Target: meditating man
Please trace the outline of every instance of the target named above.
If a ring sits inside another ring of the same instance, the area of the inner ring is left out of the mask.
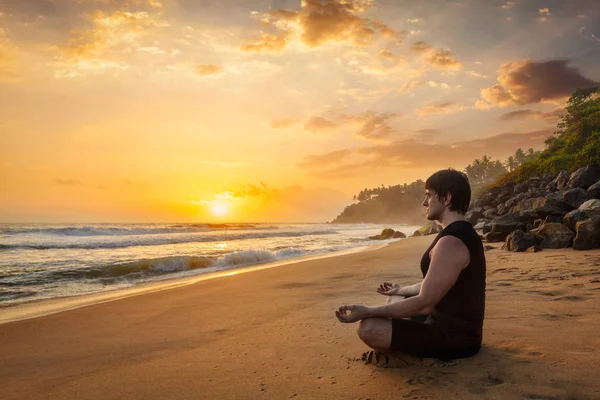
[[[481,346],[485,304],[486,264],[483,245],[478,235],[464,216],[469,206],[471,194],[469,181],[464,174],[452,169],[437,171],[425,182],[425,198],[423,204],[426,208],[428,220],[438,221],[443,228],[423,256],[421,262],[422,282],[404,287],[385,281],[376,291],[389,297],[383,306],[371,307],[360,305],[343,305],[335,313],[340,321],[346,323],[360,322],[358,332],[359,338],[376,352],[364,353],[370,363],[373,355],[389,360],[385,353],[397,351],[417,357],[431,357],[446,361],[470,356],[478,352]]]

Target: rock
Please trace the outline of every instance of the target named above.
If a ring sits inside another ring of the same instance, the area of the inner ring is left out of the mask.
[[[496,248],[490,245],[484,245],[484,251],[487,251],[495,249]]]
[[[544,220],[543,222],[546,223],[563,223],[563,217],[556,216],[552,215],[548,215]]]
[[[398,231],[394,231],[394,230],[390,228],[386,228],[382,230],[381,234],[373,236],[370,236],[369,239],[374,240],[385,240],[395,238],[404,238],[406,237],[402,232]]]
[[[514,186],[513,192],[518,194],[521,193],[526,192],[528,188],[526,184],[524,183],[519,183]]]
[[[571,174],[570,178],[567,184],[567,187],[572,188],[579,188],[588,189],[592,185],[600,180],[600,165],[590,165],[579,169]]]
[[[502,203],[500,203],[497,207],[496,212],[498,215],[502,215],[506,213],[508,210],[505,204],[506,202]]]
[[[484,240],[489,243],[496,242],[504,242],[508,233],[502,232],[489,232],[484,235]]]
[[[519,220],[525,223],[534,221],[538,219],[539,215],[535,212],[531,210],[524,210],[526,211],[519,212]]]
[[[567,248],[572,246],[574,234],[571,230],[561,223],[552,222],[550,223],[545,223],[529,232],[544,239],[540,245],[541,248],[552,249]]]
[[[570,174],[567,171],[561,170],[557,176],[550,184],[553,187],[557,190],[562,190],[567,187],[567,184],[570,178]]]
[[[567,213],[563,219],[563,224],[573,231],[577,230],[576,229],[576,223],[583,220],[587,219],[587,218],[583,212],[578,209]]]
[[[588,190],[588,194],[589,192],[590,196],[595,198],[600,199],[600,181],[597,182],[589,187]]]
[[[515,230],[508,235],[505,240],[505,249],[509,251],[517,252],[521,252],[539,243],[537,239],[535,235],[531,233],[527,233],[521,230]]]
[[[562,198],[554,193],[545,197],[528,198],[521,201],[513,207],[513,212],[519,212],[532,211],[536,213],[540,218],[544,218],[549,215],[563,216],[574,208],[560,199]]]
[[[573,231],[575,231],[577,222],[585,220],[592,217],[596,215],[600,215],[600,200],[596,199],[591,199],[582,204],[577,210],[574,210],[566,214],[562,221],[567,227]]]
[[[513,207],[519,203],[522,200],[526,198],[526,193],[520,193],[508,200],[504,203],[507,210]]]
[[[556,199],[565,203],[572,207],[572,209],[576,209],[580,207],[583,203],[592,198],[587,190],[578,187],[575,188],[551,194],[550,196],[555,197]]]
[[[478,205],[481,207],[483,207],[491,205],[495,199],[495,198],[491,193],[487,193],[479,197],[478,201]]]
[[[484,212],[483,216],[488,219],[493,219],[496,215],[497,217],[496,209],[494,208],[490,209],[489,209]]]
[[[591,199],[582,204],[578,209],[579,210],[584,213],[587,217],[590,217],[597,214],[600,214],[600,200],[596,199]]]
[[[527,248],[526,252],[538,252],[542,250],[539,246],[535,245],[533,246],[532,246],[528,248]]]
[[[437,223],[433,221],[429,221],[424,225],[420,228],[414,232],[412,236],[424,236],[439,233],[441,230],[441,226],[437,224]]]
[[[490,225],[490,229],[491,227],[491,223],[489,220],[485,219],[481,219],[473,226],[474,230],[483,230],[486,225]]]
[[[482,207],[474,207],[474,208],[470,210],[465,214],[465,218],[474,225],[476,224],[478,220],[484,217],[484,211]]]
[[[585,219],[587,220],[577,222],[576,227],[576,235],[573,244],[573,248],[576,250],[588,250],[598,248],[600,247],[600,214],[591,218]]]
[[[491,232],[496,233],[503,233],[507,234],[517,229],[524,228],[524,224],[520,221],[518,213],[509,213],[502,216],[493,219],[491,225]]]

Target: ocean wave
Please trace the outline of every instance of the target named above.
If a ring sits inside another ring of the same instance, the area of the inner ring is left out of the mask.
[[[266,263],[309,254],[312,252],[296,248],[289,248],[284,250],[272,251],[257,249],[252,249],[230,253],[218,258],[198,256],[177,256],[140,260],[103,266],[54,271],[48,273],[47,280],[63,280],[98,279],[103,280],[110,279],[105,283],[115,283],[114,278],[127,278],[136,279],[187,271],[210,268],[222,269]]]
[[[299,237],[311,235],[334,235],[338,232],[327,230],[317,230],[315,231],[299,231],[267,232],[255,231],[235,233],[229,233],[221,235],[208,235],[204,236],[196,235],[190,235],[174,237],[167,236],[149,237],[140,236],[116,241],[107,240],[92,242],[88,241],[84,242],[53,242],[49,241],[45,242],[37,242],[25,241],[20,243],[0,244],[0,249],[6,250],[15,249],[34,249],[38,250],[61,249],[91,249],[114,248],[121,248],[137,246],[147,246],[177,244],[200,242],[222,242],[247,239],[254,239],[286,237]]]
[[[56,228],[51,228],[47,227],[41,228],[16,228],[14,227],[2,229],[2,233],[8,235],[33,234],[67,236],[79,236],[83,237],[92,236],[125,236],[138,235],[161,234],[172,234],[183,233],[204,232],[216,230],[230,230],[250,229],[254,230],[273,229],[278,229],[274,226],[261,226],[254,224],[233,223],[229,224],[224,223],[220,224],[177,224],[168,226],[154,227],[109,227],[89,226],[77,227],[73,226]]]

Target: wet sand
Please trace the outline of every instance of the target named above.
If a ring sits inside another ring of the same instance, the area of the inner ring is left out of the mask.
[[[374,291],[381,281],[390,280],[403,284],[414,284],[420,277],[418,262],[434,236],[404,240],[378,250],[300,262],[146,293],[30,319],[0,325],[0,398],[5,399],[249,399],[260,398],[327,399],[554,399],[600,399],[600,250],[581,252],[570,250],[545,250],[539,253],[511,253],[496,249],[487,252],[488,266],[487,306],[483,349],[479,354],[449,367],[423,366],[384,369],[362,363],[359,356],[368,348],[356,338],[356,324],[340,324],[333,312],[342,303],[380,304],[386,299]]]

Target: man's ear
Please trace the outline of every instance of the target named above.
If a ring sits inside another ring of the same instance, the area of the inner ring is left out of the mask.
[[[451,193],[447,193],[443,200],[443,204],[446,206],[449,206],[451,203],[452,197]]]

